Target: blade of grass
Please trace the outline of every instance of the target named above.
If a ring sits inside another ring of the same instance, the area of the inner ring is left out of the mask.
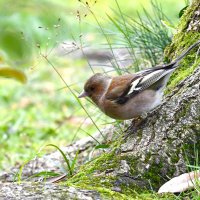
[[[26,179],[27,180],[31,179],[32,178],[44,176],[46,178],[58,176],[61,174],[49,171],[44,171],[34,174]]]
[[[67,83],[56,68],[55,67],[49,60],[45,55],[41,54],[41,55],[49,64],[54,70],[58,75],[64,83],[74,97],[85,112],[95,126],[100,133],[103,138],[105,139],[105,137],[98,127],[97,125],[92,118],[86,109],[82,104],[79,99],[74,92],[69,86]]]
[[[73,160],[72,161],[71,168],[74,173],[75,165],[76,165],[79,153],[79,149],[76,153],[76,154]]]
[[[57,146],[53,144],[49,144],[45,146],[50,146],[55,148],[60,152],[62,156],[65,161],[65,162],[67,165],[70,176],[74,175],[73,174],[73,171],[71,167],[70,162],[69,160],[61,149]]]
[[[86,134],[92,138],[93,138],[93,140],[97,142],[99,144],[101,144],[97,139],[90,134],[84,130],[80,128],[80,130],[81,130],[86,133]]]
[[[122,12],[117,0],[115,0],[115,2],[117,6],[117,8],[119,11],[121,19],[122,19],[123,27],[125,27],[126,32],[123,32],[124,36],[126,39],[130,48],[131,48],[131,52],[130,52],[133,57],[133,60],[137,61],[134,63],[136,63],[135,70],[136,72],[139,71],[139,67],[135,54],[134,49],[132,45],[130,32],[128,30],[126,21],[124,17],[124,14]]]

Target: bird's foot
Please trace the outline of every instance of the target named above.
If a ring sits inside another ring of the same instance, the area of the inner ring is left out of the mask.
[[[130,126],[129,126],[125,132],[126,134],[124,136],[124,140],[125,140],[132,134],[136,132],[143,123],[145,118],[146,118],[147,115],[143,116],[145,115],[141,116],[140,116],[136,118],[133,118],[133,119]]]

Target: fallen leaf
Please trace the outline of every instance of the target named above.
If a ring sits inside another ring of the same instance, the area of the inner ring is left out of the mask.
[[[186,190],[191,189],[195,187],[195,185],[197,185],[200,180],[200,171],[192,171],[194,172],[185,173],[177,177],[172,178],[171,180],[167,182],[163,185],[162,185],[158,191],[158,193],[174,193],[186,191]]]

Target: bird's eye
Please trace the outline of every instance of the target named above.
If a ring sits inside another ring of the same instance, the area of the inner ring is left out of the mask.
[[[94,87],[90,87],[90,91],[94,91],[96,89]]]

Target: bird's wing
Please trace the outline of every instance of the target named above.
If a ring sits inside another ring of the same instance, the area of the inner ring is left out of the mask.
[[[113,78],[112,81],[109,86],[106,95],[105,93],[105,98],[113,101],[117,100],[119,97],[127,95],[128,91],[129,92],[132,82],[139,77],[138,75],[130,74],[126,75],[124,75],[116,77]]]
[[[130,84],[132,85],[127,95],[131,95],[132,97],[132,94],[140,92],[146,89],[151,86],[158,81],[173,71],[175,70],[173,69],[159,69],[154,71],[148,72],[144,71],[146,72],[140,74],[140,78],[135,80]]]
[[[123,104],[127,102],[130,98],[132,98],[137,94],[152,86],[154,84],[160,80],[168,74],[172,72],[175,69],[155,69],[157,70],[145,71],[145,70],[135,75],[132,75],[132,80],[130,77],[129,80],[123,82],[123,84],[118,84],[122,82],[117,81],[117,77],[116,79],[116,83],[118,82],[117,86],[115,88],[115,84],[111,84],[112,87],[108,89],[110,89],[109,96],[107,93],[107,98],[114,101],[119,104]]]

